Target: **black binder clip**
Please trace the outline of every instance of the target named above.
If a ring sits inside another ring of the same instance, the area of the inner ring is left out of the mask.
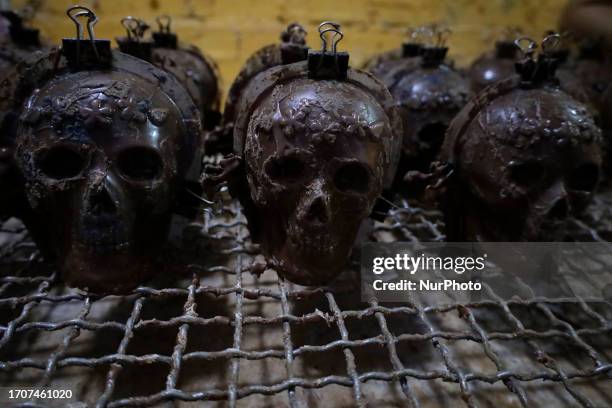
[[[412,58],[420,56],[423,49],[423,45],[420,40],[421,33],[425,30],[421,27],[416,29],[409,29],[408,32],[409,40],[402,42],[402,58]]]
[[[116,39],[120,50],[122,52],[150,62],[152,53],[153,43],[143,39],[145,33],[150,27],[145,21],[131,16],[127,16],[120,21],[126,30],[127,35]]]
[[[546,81],[558,83],[555,73],[558,66],[558,59],[554,57],[554,52],[561,40],[560,34],[552,34],[545,37],[541,44],[541,51],[536,60],[535,53],[537,46],[536,42],[527,37],[522,37],[515,40],[515,45],[520,49],[525,58],[515,64],[517,73],[520,75],[523,87],[530,87]]]
[[[68,65],[75,69],[84,69],[93,67],[100,68],[112,66],[112,59],[111,44],[110,40],[99,40],[95,38],[93,29],[98,20],[96,14],[91,10],[82,6],[73,6],[67,10],[68,17],[75,23],[77,31],[76,38],[66,38],[62,40],[62,52],[68,61]],[[89,37],[89,41],[83,41],[83,32],[82,25],[77,19],[87,15],[87,28]]]
[[[421,54],[422,58],[421,65],[426,68],[433,68],[437,67],[443,63],[448,53],[448,47],[445,46],[448,36],[452,33],[450,29],[440,27],[436,25],[424,29],[431,37],[432,41],[430,45],[423,47]]]
[[[167,15],[163,15],[156,18],[159,27],[159,31],[152,34],[155,46],[163,48],[177,48],[178,44],[178,40],[177,35],[171,32],[171,17]]]
[[[308,50],[308,67],[309,77],[315,79],[335,79],[342,80],[346,78],[348,69],[349,55],[347,52],[337,52],[337,44],[343,39],[343,34],[340,30],[340,25],[332,22],[325,22],[319,25],[319,31],[322,42],[322,48],[320,51]],[[326,33],[334,33],[331,39],[331,50],[328,52],[328,42],[326,38]],[[330,25],[330,28],[323,28]]]

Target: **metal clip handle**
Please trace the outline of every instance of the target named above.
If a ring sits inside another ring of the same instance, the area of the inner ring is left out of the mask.
[[[555,72],[559,62],[559,56],[555,56],[554,52],[561,42],[561,35],[555,33],[545,36],[540,45],[541,52],[536,59],[535,54],[538,44],[532,39],[524,36],[516,39],[514,42],[515,46],[524,54],[525,60],[517,63],[516,68],[522,79],[524,86],[534,86],[534,84],[540,84],[546,81],[555,81]]]
[[[522,36],[514,40],[515,46],[522,52],[525,57],[529,58],[533,58],[534,53],[537,48],[537,44],[534,40],[526,36]]]
[[[336,54],[337,50],[337,46],[339,42],[343,39],[344,35],[340,29],[340,24],[332,22],[327,21],[320,24],[318,28],[320,37],[322,41],[322,52],[328,52],[328,41],[326,38],[326,34],[333,31],[334,35],[331,37],[332,47],[331,51]],[[322,28],[326,26],[330,26],[330,28],[324,29]],[[337,40],[336,38],[339,36]]]
[[[318,28],[319,33],[322,43],[322,47],[320,51],[308,50],[308,72],[310,78],[319,79],[330,79],[343,80],[347,78],[349,55],[347,52],[337,52],[337,46],[344,36],[340,29],[340,24],[333,22],[327,21],[320,24]],[[328,49],[331,42],[331,53]]]
[[[423,39],[424,27],[410,27],[406,29],[406,35],[407,39],[402,42],[401,51],[402,49],[402,58],[413,58],[418,56],[422,53],[423,47]]]
[[[557,33],[553,33],[548,35],[542,40],[541,47],[543,53],[548,54],[557,48],[560,44],[562,39],[561,35]]]
[[[83,6],[76,5],[68,8],[67,13],[68,17],[75,23],[76,27],[76,37],[79,41],[83,39],[83,32],[81,23],[78,20],[79,17],[86,16],[88,17],[87,26],[88,33],[90,41],[93,43],[95,39],[94,30],[94,26],[98,23],[98,18],[96,14],[90,9]],[[73,13],[74,11],[78,11],[77,14]]]
[[[125,16],[121,21],[121,23],[126,30],[127,36],[129,40],[134,40],[138,42],[144,37],[144,33],[149,29],[149,26],[144,20],[130,16]]]
[[[427,28],[423,26],[419,27],[415,27],[417,28],[409,27],[406,31],[407,36],[410,41],[410,42],[420,44],[427,32]]]
[[[452,32],[451,28],[446,27],[442,27],[437,24],[432,24],[430,25],[421,27],[419,30],[419,35],[423,37],[428,37],[427,45],[434,47],[444,47],[448,38]]]
[[[452,33],[452,30],[449,28],[439,28],[435,29],[434,33],[436,40],[436,47],[444,47],[449,37]]]
[[[172,20],[170,16],[168,15],[161,15],[156,18],[156,21],[158,25],[159,29],[160,32],[165,33],[171,33],[171,26]]]
[[[139,38],[137,32],[138,34],[138,27],[139,23],[138,23],[137,19],[131,16],[127,16],[120,20],[122,25],[126,30],[127,38],[130,40],[137,39]]]
[[[94,27],[98,21],[98,17],[93,11],[88,8],[83,6],[76,5],[69,8],[67,12],[68,17],[75,23],[76,27],[77,51],[77,61],[79,58],[79,50],[78,46],[83,39],[83,31],[82,26],[78,19],[79,17],[86,16],[88,17],[87,24],[87,29],[90,43],[91,43],[94,54],[99,60],[99,54],[95,42]]]

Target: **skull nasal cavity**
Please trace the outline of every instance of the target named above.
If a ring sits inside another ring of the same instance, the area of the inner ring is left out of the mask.
[[[306,218],[311,221],[322,223],[326,223],[329,219],[326,206],[322,197],[317,197],[311,204],[308,210]]]
[[[102,189],[101,191],[94,193],[90,196],[90,211],[93,215],[114,214],[116,211],[116,207],[110,195],[106,189]]]
[[[567,217],[569,213],[569,206],[566,199],[559,199],[555,204],[549,211],[548,215],[552,218],[561,220],[567,218]]]
[[[419,132],[419,140],[429,142],[434,147],[439,147],[442,143],[444,139],[445,134],[447,127],[444,123],[436,122],[425,125]]]

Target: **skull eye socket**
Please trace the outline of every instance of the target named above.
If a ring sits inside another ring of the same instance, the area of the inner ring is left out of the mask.
[[[86,165],[86,161],[82,154],[67,146],[56,146],[40,154],[37,160],[37,164],[42,173],[46,176],[52,179],[59,180],[73,178],[79,175]]]
[[[365,193],[368,191],[370,183],[370,175],[368,170],[363,164],[352,162],[343,165],[337,169],[334,175],[334,184],[339,191],[346,193]]]
[[[595,164],[589,163],[578,166],[571,174],[568,181],[568,185],[569,189],[573,190],[582,191],[593,191],[598,183],[599,177],[599,169]]]
[[[523,163],[510,164],[510,176],[512,180],[517,184],[524,187],[529,187],[537,184],[542,178],[544,174],[544,168],[540,163],[536,162],[523,162]]]
[[[138,181],[148,181],[156,179],[161,173],[163,166],[162,160],[159,154],[155,150],[145,147],[133,147],[125,150],[118,155],[118,167],[122,174],[128,178]]]
[[[300,158],[293,156],[286,156],[288,157],[274,158],[268,161],[265,166],[265,172],[272,181],[277,182],[289,182],[298,180],[303,176],[306,170],[306,163]]]

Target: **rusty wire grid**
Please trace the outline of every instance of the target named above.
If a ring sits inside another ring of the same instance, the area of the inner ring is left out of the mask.
[[[54,269],[44,262],[21,225],[13,219],[3,223],[0,259],[0,386],[68,388],[76,393],[77,406],[108,407],[164,406],[277,406],[518,407],[612,407],[612,374],[611,354],[612,304],[571,298],[557,299],[537,297],[505,300],[487,285],[482,300],[466,303],[455,302],[450,293],[447,305],[431,305],[421,297],[404,304],[360,301],[358,269],[355,259],[333,286],[307,289],[281,280],[273,269],[261,273],[263,259],[249,239],[239,204],[226,199],[224,205],[206,213],[202,222],[187,225],[178,251],[169,251],[168,264],[154,281],[126,296],[92,297],[63,285]],[[384,223],[376,223],[368,236],[379,241],[443,241],[441,215],[400,202]],[[608,232],[588,227],[591,221],[606,225],[607,201],[600,198],[590,220],[574,222],[576,237],[602,241]],[[65,406],[55,401],[32,401],[19,406]]]

